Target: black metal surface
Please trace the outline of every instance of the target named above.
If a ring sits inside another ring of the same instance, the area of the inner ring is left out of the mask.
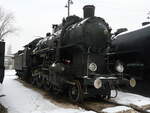
[[[86,7],[85,5],[83,9],[84,11],[84,18],[93,17],[94,17],[95,10],[95,6],[91,5],[86,5]]]
[[[5,42],[1,42],[0,40],[0,83],[2,83],[4,78],[4,71],[5,69],[4,64],[4,60],[5,46]]]
[[[107,23],[101,18],[97,17],[90,17],[92,18],[85,19],[80,22],[73,25],[68,28],[68,30],[66,30],[64,37],[60,37],[62,38],[62,45],[67,45],[72,44],[77,45],[75,44],[81,43],[87,47],[92,46],[99,48],[105,48],[107,46],[107,42],[109,42],[110,34],[109,27]]]
[[[23,57],[24,51],[20,52],[17,52],[14,57],[14,62],[15,70],[22,70],[23,68]]]
[[[150,65],[150,59],[149,61],[150,56],[150,52],[148,52],[150,47],[150,26],[146,26],[146,27],[133,31],[124,33],[117,36],[115,40],[112,41],[112,45],[114,49],[114,52],[116,52],[116,54],[127,54],[134,53],[139,56],[136,57],[140,59],[138,60],[141,60],[146,64]],[[132,56],[127,56],[130,57]],[[127,57],[126,59],[128,59]]]
[[[37,45],[36,47],[36,51],[37,50],[43,49],[48,47],[50,48],[54,48],[57,46],[58,42],[59,38],[61,42],[61,46],[59,47],[74,45],[81,44],[85,46],[86,47],[92,46],[98,48],[104,48],[106,47],[108,42],[110,42],[110,30],[109,26],[105,21],[105,20],[99,17],[94,17],[83,19],[82,21],[76,16],[69,16],[71,17],[67,17],[66,22],[63,23],[64,26],[61,27],[61,30],[56,31],[52,36],[46,37],[45,38],[40,40]]]

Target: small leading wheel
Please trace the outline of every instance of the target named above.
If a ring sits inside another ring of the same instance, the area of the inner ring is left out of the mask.
[[[109,100],[111,96],[111,89],[109,83],[108,82],[104,85],[105,89],[105,91],[101,96],[100,94],[101,99],[105,100]]]
[[[36,83],[35,77],[32,76],[31,81],[31,83],[34,87]]]
[[[70,86],[69,89],[69,96],[70,100],[74,103],[79,102],[79,103],[83,102],[83,90],[81,86],[81,83],[77,80],[74,81],[75,85]]]
[[[37,76],[36,79],[36,84],[37,88],[41,88],[42,86],[41,78]]]
[[[50,83],[45,80],[44,81],[43,87],[45,91],[50,91],[52,86],[51,85]]]

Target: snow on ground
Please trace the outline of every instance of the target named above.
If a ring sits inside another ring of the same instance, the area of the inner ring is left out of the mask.
[[[141,106],[139,107],[146,105],[150,105],[150,98],[135,94],[123,92],[119,91],[118,94],[118,96],[117,97],[112,99],[113,100],[118,103],[128,105],[133,104],[137,106]]]
[[[112,98],[112,100],[120,104],[128,105],[132,105],[130,104],[135,105],[141,107],[143,106],[150,105],[150,98],[149,98],[135,94],[123,92],[119,91],[118,94],[119,95],[115,98]],[[126,111],[131,109],[133,108],[122,106],[118,106],[116,107],[112,107],[103,109],[102,111],[106,113],[116,113]],[[114,93],[116,92],[114,91],[112,91],[112,95],[115,95]],[[150,112],[150,110],[146,111],[149,112]]]
[[[8,113],[95,113],[92,111],[86,111],[80,108],[76,109],[70,108],[65,108],[58,106],[54,104],[49,100],[45,99],[41,94],[37,92],[32,90],[32,89],[27,88],[22,84],[16,80],[14,80],[18,77],[14,76],[9,76],[15,74],[15,73],[14,69],[13,71],[7,70],[9,71],[5,71],[5,77],[4,82],[1,88],[1,92],[0,93],[6,95],[6,96],[0,98],[0,103],[2,103],[7,109],[8,107]]]
[[[16,71],[14,70],[5,70],[5,75],[10,76],[14,76],[16,73]]]
[[[124,112],[131,109],[131,108],[124,106],[116,106],[114,107],[106,108],[102,110],[102,112],[109,113],[116,113],[121,111]]]
[[[16,80],[14,80],[18,77],[13,75],[15,75],[15,71],[13,70],[9,70],[5,71],[5,75],[6,75],[4,79],[3,85],[0,86],[0,95],[3,94],[7,96],[5,96],[0,98],[0,103],[2,103],[7,109],[8,107],[8,113],[96,113],[92,111],[86,111],[80,108],[69,107],[69,105],[67,108],[62,106],[59,106],[53,102],[49,99],[44,98],[42,94],[37,91],[35,91],[32,89],[25,87],[23,84]],[[112,99],[112,100],[117,102],[118,103],[129,105],[129,104],[133,104],[139,106],[143,106],[149,104],[150,104],[150,98],[149,98],[134,94],[122,92],[118,92],[118,96],[117,97]],[[120,112],[121,111],[125,111],[131,109],[131,108],[123,106],[118,106],[116,107],[112,107],[103,109],[103,112],[112,113]],[[114,90],[112,93],[113,93],[112,95],[114,94]]]

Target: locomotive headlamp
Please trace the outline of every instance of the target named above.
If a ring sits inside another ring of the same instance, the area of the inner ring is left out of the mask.
[[[123,64],[119,63],[117,63],[116,67],[116,71],[120,72],[121,74],[124,70],[124,68]]]
[[[94,72],[95,71],[97,70],[97,65],[94,63],[90,63],[89,66],[89,70]]]
[[[131,78],[129,82],[131,87],[135,87],[136,85],[136,80],[133,78]]]
[[[98,89],[102,87],[102,80],[98,78],[94,81],[94,86],[97,90]]]

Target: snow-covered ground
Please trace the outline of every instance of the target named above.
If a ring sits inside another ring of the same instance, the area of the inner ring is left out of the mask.
[[[115,101],[117,103],[125,105],[129,106],[127,105],[132,105],[136,106],[140,108],[145,107],[150,107],[150,98],[142,96],[135,94],[124,92],[119,91],[118,94],[119,95],[115,98],[112,98],[111,101]],[[132,108],[124,106],[118,106],[116,107],[112,107],[103,109],[102,111],[108,113],[117,113],[121,111],[123,112],[120,113],[124,113],[123,111],[127,111],[132,109]],[[147,112],[150,112],[150,110],[147,110]],[[115,91],[112,91],[112,95],[114,92]]]
[[[118,103],[122,104],[129,105],[133,104],[140,107],[141,106],[150,105],[150,98],[142,96],[135,94],[127,93],[123,92],[119,92],[118,96],[117,97],[112,99],[113,100]]]
[[[7,109],[8,107],[8,113],[96,113],[93,111],[87,111],[78,107],[74,107],[70,106],[66,107],[58,105],[51,100],[52,99],[47,99],[39,92],[32,89],[28,88],[21,83],[17,80],[17,76],[13,76],[15,75],[15,71],[13,70],[9,70],[5,71],[5,75],[6,75],[4,80],[3,85],[0,85],[0,95],[3,94],[6,96],[0,98],[0,103],[3,104]],[[150,105],[150,98],[149,98],[134,94],[122,92],[119,92],[117,97],[112,99],[114,101],[118,103],[129,105],[132,104],[136,105],[140,107],[146,105]],[[118,106],[116,107],[112,107],[103,109],[102,111],[108,113],[116,113],[121,111],[125,111],[131,109],[131,108],[123,106]]]
[[[1,98],[0,99],[0,103],[2,103],[7,109],[8,107],[8,113],[95,113],[92,111],[86,111],[80,108],[76,109],[70,108],[65,108],[58,106],[54,104],[49,100],[45,99],[41,94],[37,92],[32,90],[33,89],[26,88],[23,84],[16,80],[17,77],[12,75],[15,75],[15,71],[13,70],[11,71],[9,70],[5,72],[6,76],[5,75],[4,83],[1,87],[1,89],[0,93],[5,95],[7,95]]]
[[[116,106],[114,107],[106,108],[102,110],[102,112],[111,113],[116,113],[122,111],[123,112],[124,110],[124,112],[131,109],[131,108],[124,106]]]

